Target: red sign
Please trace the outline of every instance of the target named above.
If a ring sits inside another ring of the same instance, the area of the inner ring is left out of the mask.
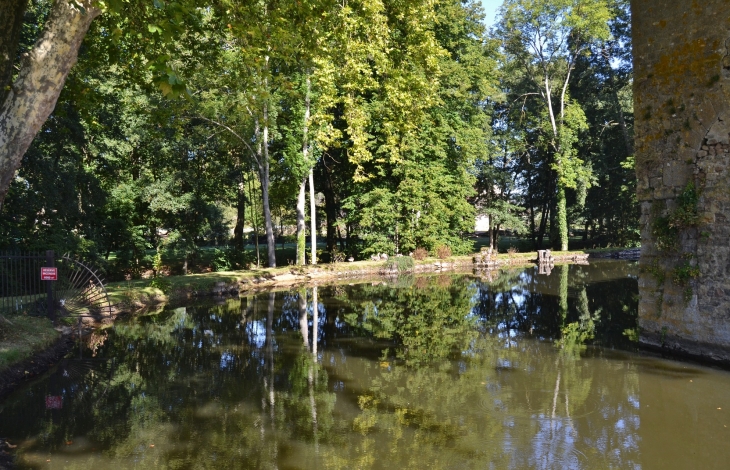
[[[56,281],[57,279],[57,268],[55,267],[41,267],[41,280],[48,281]]]
[[[50,395],[45,397],[46,410],[47,409],[62,409],[62,405],[63,401],[61,396],[50,396]]]

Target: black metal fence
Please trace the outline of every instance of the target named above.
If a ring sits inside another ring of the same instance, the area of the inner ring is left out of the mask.
[[[55,267],[55,255],[51,249],[44,254],[36,253],[8,252],[0,252],[0,312],[7,313],[39,315],[47,315],[50,319],[55,319],[55,312],[53,296],[53,280],[41,280],[41,267]]]
[[[67,254],[56,258],[53,250],[44,253],[0,252],[0,313],[47,316],[54,321],[58,317],[90,317],[99,320],[112,315],[113,308],[110,302],[104,281],[93,267]]]

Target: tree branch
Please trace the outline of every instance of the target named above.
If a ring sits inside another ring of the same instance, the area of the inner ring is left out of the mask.
[[[221,127],[226,130],[234,136],[244,144],[248,148],[252,155],[257,161],[257,154],[245,139],[238,134],[238,133],[228,126],[224,124],[214,120],[205,117],[201,115],[198,115],[199,118],[204,120],[208,122]]]

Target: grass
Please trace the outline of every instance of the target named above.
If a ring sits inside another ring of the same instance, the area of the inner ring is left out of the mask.
[[[51,345],[59,336],[59,332],[54,329],[51,321],[46,318],[41,318],[22,315],[5,317],[12,325],[0,319],[0,373],[10,366],[27,358]]]
[[[354,262],[326,263],[327,257],[323,256],[318,265],[295,266],[289,264],[295,256],[295,245],[287,243],[283,247],[277,243],[277,268],[253,268],[246,270],[218,271],[211,272],[197,270],[185,275],[179,275],[173,270],[171,275],[163,275],[153,279],[136,279],[109,283],[107,288],[112,304],[118,306],[120,311],[132,311],[137,307],[161,304],[171,300],[182,299],[198,293],[211,293],[217,283],[223,283],[228,286],[243,284],[255,285],[262,281],[286,274],[306,275],[316,271],[317,278],[321,279],[331,273],[333,278],[337,277],[337,273],[355,272],[374,275],[388,267],[384,261],[363,260]],[[513,266],[532,263],[536,257],[536,251],[530,248],[530,240],[501,236],[498,258]],[[413,260],[415,266],[431,264],[442,261],[464,265],[471,264],[474,254],[451,256],[444,260],[429,257],[423,260]],[[603,248],[605,249],[574,250],[566,252],[553,251],[554,256],[568,256],[616,250],[620,248]],[[198,264],[203,266],[214,251],[215,247],[204,247],[199,250]],[[488,237],[475,237],[475,253],[488,244]],[[266,262],[266,246],[262,245],[262,262]],[[289,282],[304,282],[302,276]],[[576,240],[571,239],[571,246],[580,245]],[[288,281],[279,279],[277,286]],[[390,264],[397,262],[397,258],[391,258]]]
[[[119,254],[113,251],[103,263],[107,264],[105,273],[108,280],[119,280],[128,275],[137,278],[143,273],[149,273],[153,269],[156,251],[151,249],[145,251],[140,257],[137,265],[128,260],[129,266],[120,261]],[[197,247],[196,252],[188,256],[188,273],[205,273],[215,269],[216,259],[229,250],[234,249],[230,246],[205,246]],[[163,251],[162,258],[163,271],[175,276],[183,273],[183,255],[178,252],[167,252]],[[294,264],[296,259],[296,244],[290,243],[277,243],[275,251],[277,265],[284,266]],[[255,246],[249,243],[240,253],[240,257],[255,267],[257,258]],[[329,261],[329,254],[325,252],[326,244],[322,242],[317,244],[318,256],[321,261]],[[262,267],[267,264],[267,245],[263,242],[260,246],[260,260]],[[307,258],[309,261],[310,247],[307,243]]]
[[[377,274],[384,268],[396,266],[402,270],[409,270],[418,265],[427,265],[439,262],[456,263],[460,265],[471,265],[474,254],[452,256],[443,260],[433,257],[429,257],[423,260],[414,260],[410,257],[392,258],[387,261],[375,261],[367,260],[352,262],[329,263],[301,266],[287,266],[272,268],[254,268],[247,270],[212,272],[181,275],[162,276],[154,279],[139,279],[108,283],[107,288],[112,304],[120,306],[123,310],[137,304],[146,305],[163,303],[176,298],[183,298],[196,292],[210,293],[218,282],[226,285],[255,283],[287,274],[305,275],[316,272],[319,278],[326,277],[330,273],[334,279],[339,274],[351,272]],[[498,258],[507,261],[509,265],[528,264],[537,257],[534,251],[529,252],[499,253]],[[562,254],[570,255],[587,253],[584,251],[570,251]],[[298,278],[296,282],[302,282],[303,278]],[[399,264],[408,263],[408,267]]]
[[[117,265],[117,253],[112,253],[109,257],[110,266],[106,274],[108,280],[119,280],[128,275],[138,279],[142,274],[149,275],[152,271],[153,263],[156,252],[148,249],[139,260],[140,264],[134,268]],[[224,246],[205,246],[197,248],[197,252],[188,259],[188,274],[197,273],[210,274],[210,270],[216,271],[216,258],[231,247]],[[499,236],[498,253],[507,253],[509,249],[516,249],[518,253],[533,253],[537,250],[530,239],[508,236]],[[276,261],[278,266],[290,266],[294,264],[296,257],[296,243],[276,243]],[[183,260],[181,253],[165,253],[162,258],[163,272],[172,276],[182,275]],[[569,245],[571,251],[575,250],[588,249],[589,242],[583,241],[581,237],[571,237]],[[317,244],[318,260],[321,264],[329,262],[329,255],[326,251],[326,244],[322,241]],[[255,267],[256,257],[254,245],[249,243],[244,250],[243,257]],[[472,238],[475,252],[479,252],[481,248],[490,244],[487,236],[480,235]],[[263,266],[267,263],[267,246],[263,242],[260,246],[260,260]],[[549,239],[544,238],[544,247],[550,247]],[[309,260],[309,247],[307,243],[307,259]]]

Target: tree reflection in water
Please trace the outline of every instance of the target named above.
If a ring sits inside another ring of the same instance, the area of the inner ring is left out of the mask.
[[[558,266],[548,278],[530,270],[501,272],[488,281],[466,276],[403,278],[395,284],[371,284],[301,289],[166,310],[158,314],[128,319],[116,325],[98,355],[107,360],[56,390],[51,378],[37,382],[4,403],[0,434],[23,443],[19,463],[34,467],[49,458],[68,462],[64,468],[356,468],[364,467],[433,468],[479,468],[638,467],[637,366],[609,360],[591,348],[561,354],[553,342],[574,321],[584,338],[611,345],[635,319],[619,317],[625,306],[634,313],[636,282],[625,274],[594,272],[588,277],[618,280],[591,285],[584,270]],[[64,396],[63,410],[44,410],[42,398],[53,392]],[[612,289],[618,294],[607,296],[604,289]]]

